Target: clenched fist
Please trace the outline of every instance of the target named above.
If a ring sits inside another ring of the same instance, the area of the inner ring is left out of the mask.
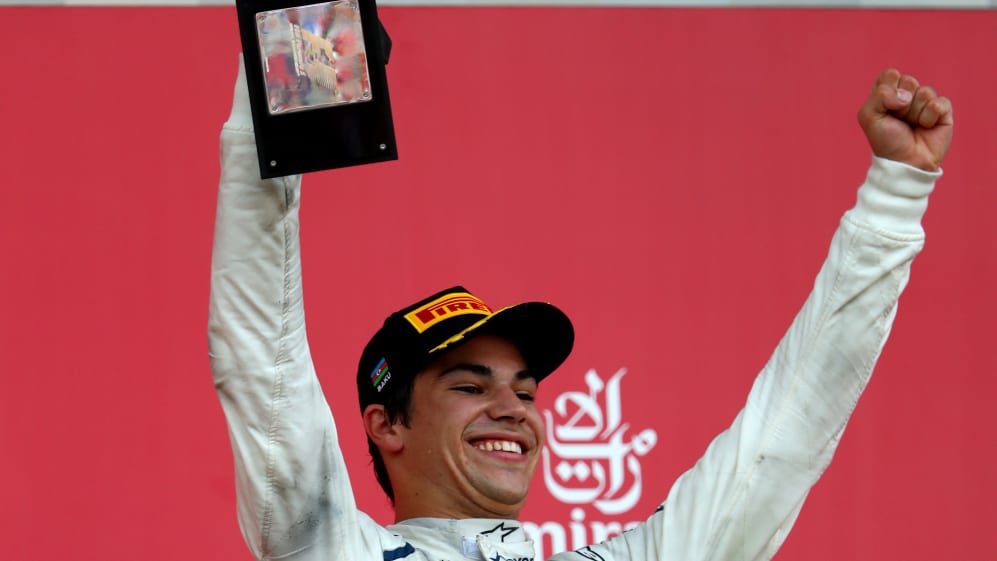
[[[920,85],[917,79],[910,75],[901,74],[898,70],[889,68],[879,74],[868,98],[858,113],[858,119],[868,139],[874,154],[880,157],[905,163],[924,170],[937,171],[952,141],[953,119],[952,103],[946,98],[938,95],[932,87]]]

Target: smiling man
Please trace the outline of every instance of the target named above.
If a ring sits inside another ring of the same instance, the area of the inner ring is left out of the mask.
[[[312,365],[305,330],[298,228],[300,177],[260,180],[244,75],[240,70],[232,112],[221,136],[222,165],[212,266],[209,339],[213,378],[228,422],[235,461],[239,520],[246,542],[258,559],[325,561],[533,561],[534,547],[517,522],[543,443],[543,426],[534,401],[538,385],[566,359],[573,343],[572,323],[556,306],[534,302],[496,310],[462,287],[444,290],[390,315],[362,352],[356,378],[360,407],[376,474],[395,507],[395,523],[384,528],[358,510],[339,446],[335,425]],[[858,117],[875,157],[853,207],[842,219],[811,294],[755,382],[744,407],[729,428],[714,439],[699,462],[679,478],[664,501],[641,526],[606,541],[553,556],[563,561],[758,560],[773,556],[791,528],[810,489],[826,469],[889,332],[914,257],[924,245],[920,222],[951,139],[953,119],[949,101],[892,68],[879,75]]]
[[[356,377],[361,409],[379,482],[394,503],[397,520],[422,517],[453,518],[515,518],[522,508],[543,441],[543,424],[534,400],[538,383],[565,360],[573,344],[573,328],[567,316],[553,305],[539,302],[526,303],[493,312],[485,303],[461,287],[450,288],[391,315],[364,349]]]

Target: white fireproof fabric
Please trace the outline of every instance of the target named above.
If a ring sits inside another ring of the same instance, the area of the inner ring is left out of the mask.
[[[257,558],[303,561],[430,561],[470,559],[497,561],[533,561],[533,547],[517,521],[415,519],[384,528],[358,510],[338,442],[333,417],[313,368],[305,330],[298,230],[300,176],[260,180],[244,82],[239,79],[232,114],[221,131],[221,171],[211,273],[209,348],[214,381],[227,419],[235,461],[239,520],[245,540]],[[938,173],[928,173],[900,163],[874,158],[854,208],[844,214],[810,296],[754,384],[745,405],[731,426],[712,442],[702,458],[675,482],[664,502],[639,528],[580,550],[553,555],[551,559],[602,561],[768,560],[783,542],[809,490],[827,466],[890,330],[899,295],[908,281],[910,262],[923,246],[922,216]]]

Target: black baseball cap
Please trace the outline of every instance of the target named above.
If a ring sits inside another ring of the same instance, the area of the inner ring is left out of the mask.
[[[358,365],[357,384],[361,414],[370,404],[383,404],[392,392],[429,365],[432,360],[474,336],[488,334],[499,336],[513,343],[519,350],[531,375],[539,382],[564,362],[573,347],[574,333],[570,319],[557,307],[545,302],[526,302],[495,311],[463,287],[456,286],[437,293],[390,315],[365,347]]]

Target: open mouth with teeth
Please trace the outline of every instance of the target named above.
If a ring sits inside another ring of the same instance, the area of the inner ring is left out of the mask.
[[[517,454],[522,454],[523,452],[522,446],[518,443],[505,440],[481,440],[470,444],[476,448],[483,451],[498,451],[509,452]]]

